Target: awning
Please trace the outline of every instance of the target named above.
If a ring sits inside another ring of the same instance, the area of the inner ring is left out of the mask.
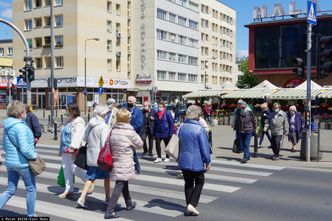
[[[224,94],[231,92],[232,91],[226,90],[197,90],[199,91],[195,91],[182,96],[183,98],[188,99],[193,98],[210,97],[219,97]]]
[[[253,99],[255,98],[260,99],[264,99],[266,95],[267,96],[275,92],[277,90],[261,89],[257,89],[251,88],[253,89],[243,89],[239,91],[234,92],[229,94],[223,95],[222,98],[237,99]]]
[[[321,92],[318,96],[318,98],[332,98],[332,89],[324,89],[322,90],[321,91]]]
[[[287,100],[291,100],[306,99],[306,97],[307,91],[303,89],[289,88],[284,88],[280,90],[279,91],[268,96],[266,97],[269,99],[274,99]],[[322,90],[320,89],[313,89],[311,92],[311,98],[313,101],[316,97],[316,96],[320,94]]]

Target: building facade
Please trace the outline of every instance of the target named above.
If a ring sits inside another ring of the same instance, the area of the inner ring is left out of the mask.
[[[252,74],[256,75],[259,81],[267,80],[280,87],[295,87],[305,81],[305,79],[299,78],[296,75],[293,71],[295,65],[293,62],[293,58],[303,58],[304,63],[306,63],[306,35],[307,23],[305,15],[301,14],[292,17],[288,16],[278,17],[272,20],[264,20],[258,19],[253,23],[246,25],[249,29],[249,70]],[[332,35],[332,15],[324,12],[319,15],[317,25],[313,27],[313,33],[319,33],[323,36],[327,36]],[[317,74],[316,67],[316,38],[313,34],[312,67],[313,79],[320,85],[332,85],[332,76],[330,75],[323,79],[316,79]]]
[[[98,1],[80,0],[54,0],[54,40],[55,44],[54,55],[54,74],[57,79],[56,103],[59,108],[64,108],[69,103],[75,101],[79,103],[82,108],[85,104],[84,94],[85,82],[87,86],[87,100],[89,105],[96,101],[103,100],[110,97],[121,100],[129,85],[130,71],[127,70],[130,65],[130,14],[131,0]],[[50,27],[51,23],[50,16],[50,0],[26,0],[22,1],[13,1],[13,23],[21,29],[28,40],[36,71],[36,80],[32,82],[32,104],[37,107],[42,108],[48,107],[50,103],[50,92],[47,81],[50,76],[51,61],[50,56]],[[24,55],[23,44],[18,36],[14,35],[13,43],[15,52],[14,59],[15,70],[24,66],[23,59]],[[104,80],[104,94],[99,97],[98,88],[98,81],[101,76]]]
[[[15,76],[15,72],[13,69],[13,47],[12,40],[10,39],[6,39],[4,40],[0,40],[0,108],[2,109],[6,107],[6,106],[8,95],[7,95],[9,88],[13,88],[13,87],[16,83],[14,76]]]

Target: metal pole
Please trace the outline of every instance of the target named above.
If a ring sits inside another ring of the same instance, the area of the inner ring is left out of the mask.
[[[84,104],[85,102],[84,107],[84,113],[86,116],[87,112],[86,114],[87,110],[87,80],[86,65],[87,65],[86,62],[86,40],[85,42],[85,47],[84,62],[84,96],[85,100]]]
[[[7,79],[7,83],[8,95],[8,99],[7,100],[9,104],[11,101],[11,87],[9,86],[11,86],[10,82],[10,78],[9,71],[7,77],[6,75]]]
[[[30,54],[30,50],[29,45],[24,35],[19,29],[19,28],[15,26],[15,25],[8,21],[4,19],[0,18],[0,23],[3,23],[9,26],[13,29],[15,30],[22,40],[25,46],[25,51],[26,55],[24,59],[26,66],[32,66],[32,58]],[[30,107],[31,103],[31,85],[28,79],[27,80],[27,103]]]
[[[53,0],[51,0],[50,3],[50,24],[51,22],[50,28],[50,32],[51,44],[50,48],[51,60],[50,65],[51,63],[51,77],[50,81],[51,87],[51,124],[55,123],[54,122],[54,14],[53,7],[54,3]]]
[[[310,151],[311,143],[310,145],[311,139],[311,60],[312,40],[312,25],[310,24],[308,24],[307,31],[307,111],[306,109],[308,116],[307,115],[308,122],[306,126],[307,126],[306,141],[306,158],[307,162],[310,162]]]

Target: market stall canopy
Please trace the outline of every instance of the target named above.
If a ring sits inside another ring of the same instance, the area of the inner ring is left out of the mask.
[[[232,93],[222,96],[222,98],[231,98],[235,99],[246,98],[258,98],[262,99],[266,98],[264,97],[273,93],[278,89],[280,89],[278,87],[274,85],[270,82],[266,80],[265,80],[256,86],[250,89],[242,89]]]
[[[307,88],[307,81],[304,82],[298,86],[292,89],[301,89],[306,90]],[[313,81],[311,81],[311,89],[321,89],[324,87],[322,87]]]
[[[324,88],[320,91],[322,92],[318,95],[318,98],[326,98],[331,99],[332,97],[332,88]]]
[[[229,81],[227,81],[223,83],[220,90],[200,90],[192,92],[183,96],[183,98],[188,99],[192,98],[211,97],[219,97],[222,95],[233,92],[237,90],[239,90],[239,88],[238,88]]]

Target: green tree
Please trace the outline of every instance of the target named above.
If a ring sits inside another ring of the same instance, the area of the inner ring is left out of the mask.
[[[248,58],[243,58],[240,65],[239,70],[244,73],[241,79],[237,82],[237,86],[240,88],[251,88],[257,85],[258,83],[258,79],[253,75],[249,73],[248,60]]]

